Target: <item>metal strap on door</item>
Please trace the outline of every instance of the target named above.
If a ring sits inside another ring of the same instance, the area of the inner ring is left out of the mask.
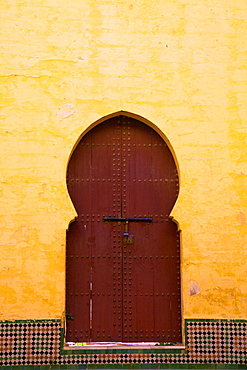
[[[152,217],[137,218],[137,217],[132,218],[122,217],[113,217],[103,216],[103,221],[106,222],[117,222],[119,223],[124,222],[125,226],[124,230],[125,244],[132,245],[134,244],[134,235],[129,235],[129,229],[128,231],[129,226],[129,222],[144,222],[151,223],[152,221]]]

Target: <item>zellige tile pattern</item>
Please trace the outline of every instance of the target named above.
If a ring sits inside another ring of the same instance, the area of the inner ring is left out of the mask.
[[[87,349],[76,350],[72,349],[67,352],[60,347],[63,340],[63,330],[61,326],[60,320],[43,320],[34,321],[30,320],[28,321],[9,321],[0,322],[0,366],[16,366],[69,365],[73,365],[77,366],[85,364],[92,364],[99,366],[110,365],[115,367],[130,364],[132,367],[147,364],[153,365],[158,364],[169,365],[176,364],[180,365],[190,364],[191,368],[206,364],[212,365],[221,364],[225,367],[228,365],[247,365],[247,321],[241,320],[185,320],[186,332],[186,350],[167,349],[156,347],[152,349],[95,349],[91,350]]]

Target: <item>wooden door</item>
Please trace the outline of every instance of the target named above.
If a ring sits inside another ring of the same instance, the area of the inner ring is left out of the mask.
[[[178,174],[172,154],[163,139],[150,127],[132,118],[124,116],[117,116],[100,124],[83,136],[73,153],[68,166],[67,179],[69,193],[79,216],[70,224],[67,235],[66,292],[66,310],[75,318],[68,324],[67,341],[106,342],[120,341],[129,342],[181,342],[180,275],[180,241],[177,226],[169,217],[178,194]]]

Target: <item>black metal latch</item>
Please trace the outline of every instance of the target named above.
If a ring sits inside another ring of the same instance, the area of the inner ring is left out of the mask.
[[[124,234],[125,240],[125,244],[132,245],[134,244],[134,237],[133,235],[129,235],[128,226],[129,228],[129,222],[148,222],[148,223],[152,222],[152,217],[137,218],[137,217],[132,218],[120,217],[111,217],[103,216],[103,221],[108,222],[119,222],[117,223],[123,222],[125,223]]]

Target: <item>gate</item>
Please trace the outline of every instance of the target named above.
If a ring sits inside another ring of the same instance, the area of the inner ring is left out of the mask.
[[[163,139],[152,128],[135,119],[121,115],[105,121],[91,130],[80,140],[71,157],[67,173],[67,187],[78,216],[69,226],[67,234],[66,283],[66,309],[74,318],[67,326],[67,341],[85,342],[181,342],[180,261],[180,240],[177,225],[168,217],[178,196],[178,174],[172,154]]]

